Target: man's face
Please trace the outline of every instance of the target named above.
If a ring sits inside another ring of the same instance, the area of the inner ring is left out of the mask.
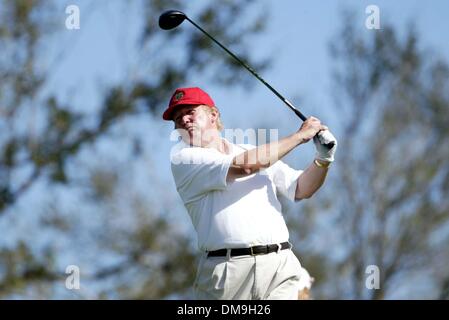
[[[202,105],[187,105],[180,108],[174,112],[173,119],[176,128],[180,133],[185,143],[196,146],[204,146],[211,142],[213,134],[215,134],[214,130],[217,131],[216,126],[217,114],[214,112],[207,112]]]

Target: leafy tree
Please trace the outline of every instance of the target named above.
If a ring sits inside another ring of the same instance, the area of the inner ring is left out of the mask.
[[[366,33],[365,28],[354,26],[352,15],[347,15],[342,29],[331,45],[331,53],[335,62],[335,107],[339,118],[338,130],[339,149],[335,163],[330,171],[330,181],[314,200],[303,205],[300,221],[289,221],[293,225],[300,224],[299,251],[305,265],[317,279],[313,291],[316,298],[356,299],[413,298],[437,298],[448,294],[443,280],[448,278],[445,249],[448,238],[449,204],[447,197],[449,183],[447,157],[449,150],[448,134],[449,72],[447,61],[430,50],[423,50],[416,31],[411,26],[402,40],[391,25],[383,24],[382,30]],[[372,291],[366,288],[367,270],[368,265],[377,265],[380,271],[380,288]]]

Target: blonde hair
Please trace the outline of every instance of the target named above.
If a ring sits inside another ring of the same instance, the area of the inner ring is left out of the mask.
[[[222,131],[224,128],[224,126],[222,122],[220,117],[220,113],[218,109],[217,108],[213,106],[209,106],[203,105],[202,108],[209,114],[213,113],[211,112],[216,112],[218,115],[216,123],[216,126],[217,130]]]

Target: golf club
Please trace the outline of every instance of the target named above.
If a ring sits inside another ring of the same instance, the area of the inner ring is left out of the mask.
[[[165,30],[170,30],[175,28],[181,24],[185,20],[187,20],[202,32],[209,38],[224,50],[237,61],[252,74],[258,79],[289,107],[300,119],[304,121],[307,119],[299,110],[294,107],[292,103],[285,98],[276,90],[261,77],[250,67],[229,50],[220,43],[197,24],[193,21],[184,13],[178,10],[168,10],[160,15],[159,20],[159,27]],[[329,149],[333,147],[335,143],[330,143],[326,145]]]

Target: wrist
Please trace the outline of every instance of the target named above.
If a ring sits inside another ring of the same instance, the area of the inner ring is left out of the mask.
[[[302,144],[306,142],[302,133],[301,132],[297,132],[294,134],[295,138],[295,139],[298,145]]]
[[[331,163],[334,161],[334,156],[333,152],[323,150],[324,148],[322,145],[321,147],[315,154],[315,159],[326,165],[326,164]]]
[[[319,159],[314,159],[314,164],[319,167],[322,168],[329,168],[332,162]]]

